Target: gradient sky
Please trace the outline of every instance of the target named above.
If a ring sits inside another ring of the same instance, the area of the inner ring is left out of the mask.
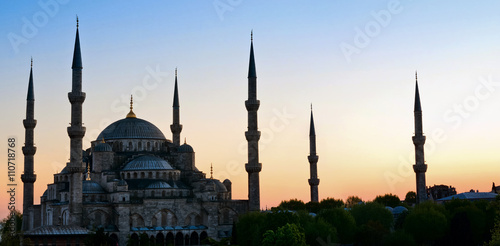
[[[233,199],[247,199],[246,146],[245,133],[247,121],[246,100],[250,30],[254,30],[254,44],[258,83],[259,111],[261,177],[261,204],[263,208],[278,205],[280,201],[294,198],[309,201],[309,165],[307,160],[310,104],[313,104],[317,138],[320,199],[331,197],[344,199],[353,194],[369,201],[379,194],[393,193],[403,198],[407,191],[415,190],[414,159],[413,133],[414,73],[418,69],[426,142],[427,185],[442,184],[455,186],[460,193],[473,189],[488,191],[500,172],[500,73],[500,24],[500,1],[438,1],[247,1],[243,0],[126,2],[120,1],[70,1],[43,0],[6,2],[0,3],[0,103],[4,112],[0,125],[0,138],[4,150],[0,151],[2,163],[0,189],[5,191],[7,137],[17,137],[17,178],[22,173],[24,133],[22,121],[25,117],[26,95],[31,55],[34,59],[35,117],[38,121],[35,131],[35,171],[38,176],[35,186],[35,204],[53,178],[52,174],[61,170],[69,158],[69,138],[66,131],[70,118],[70,105],[66,95],[71,89],[71,64],[75,34],[75,14],[80,17],[80,37],[83,61],[83,91],[88,94],[83,107],[83,118],[87,131],[84,142],[86,148],[108,124],[126,117],[130,93],[135,97],[134,110],[137,116],[153,123],[170,139],[171,109],[175,67],[178,67],[182,134],[195,149],[197,167],[208,174],[213,162],[215,178],[231,178],[233,185]],[[7,214],[7,194],[0,191],[0,218]],[[19,179],[17,198],[18,208],[22,208],[22,184]]]

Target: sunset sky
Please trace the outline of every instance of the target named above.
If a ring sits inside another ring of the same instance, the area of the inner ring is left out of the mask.
[[[40,197],[55,173],[63,168],[69,157],[69,139],[66,129],[70,121],[70,104],[66,95],[71,89],[71,69],[77,14],[80,20],[80,36],[83,64],[83,91],[87,93],[83,108],[83,120],[87,130],[84,140],[85,149],[108,124],[127,116],[130,94],[134,95],[134,111],[138,117],[154,123],[170,139],[174,70],[178,67],[182,136],[195,150],[197,167],[209,175],[211,162],[214,167],[214,178],[232,179],[234,199],[247,199],[247,174],[244,168],[247,158],[245,132],[247,125],[246,101],[250,32],[253,28],[259,101],[260,158],[263,168],[261,174],[261,208],[276,206],[280,201],[296,198],[309,202],[309,164],[307,160],[310,107],[312,102],[316,127],[320,199],[331,197],[344,199],[353,194],[370,201],[377,195],[392,193],[403,199],[408,191],[415,190],[413,133],[413,110],[416,69],[420,88],[426,141],[427,185],[442,184],[455,186],[459,193],[471,190],[490,191],[492,182],[500,183],[500,20],[498,1],[316,1],[250,1],[246,0],[106,2],[97,1],[42,0],[4,2],[0,4],[0,104],[3,111],[0,127],[1,152],[0,219],[7,215],[7,138],[17,138],[17,207],[22,211],[22,171],[26,96],[31,56],[34,60],[35,118],[38,122],[35,131],[37,151],[35,157],[35,204],[39,204]]]

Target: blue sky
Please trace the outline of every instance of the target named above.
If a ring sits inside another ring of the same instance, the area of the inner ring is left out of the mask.
[[[196,150],[198,168],[206,172],[213,162],[216,177],[232,179],[235,198],[246,198],[245,147],[246,112],[245,107],[250,31],[254,30],[254,44],[258,79],[259,123],[263,136],[261,140],[261,181],[263,206],[274,206],[282,200],[294,197],[308,201],[308,125],[310,103],[314,105],[319,156],[320,198],[358,195],[365,199],[372,199],[377,195],[391,192],[402,196],[414,188],[414,175],[411,170],[412,157],[414,74],[418,69],[425,130],[428,137],[426,159],[429,166],[427,174],[428,185],[439,184],[455,185],[459,192],[475,189],[487,191],[500,169],[498,151],[500,93],[498,89],[500,57],[499,3],[495,1],[314,1],[160,1],[129,2],[115,1],[41,1],[3,2],[0,6],[0,101],[6,116],[0,123],[0,140],[14,135],[22,145],[24,130],[21,123],[24,116],[30,57],[34,57],[34,69],[37,125],[35,131],[38,150],[35,157],[38,176],[35,196],[39,196],[52,179],[51,174],[61,169],[68,158],[69,139],[65,130],[71,114],[67,94],[71,87],[71,62],[74,43],[76,14],[80,20],[80,34],[84,71],[83,90],[88,94],[84,106],[84,121],[87,128],[86,147],[104,127],[126,115],[129,95],[134,94],[136,115],[155,124],[170,138],[171,109],[174,68],[179,68],[182,135]],[[14,36],[21,37],[24,43],[12,42]],[[344,48],[351,47],[352,55]]]

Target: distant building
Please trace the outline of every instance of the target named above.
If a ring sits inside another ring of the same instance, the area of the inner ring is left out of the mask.
[[[427,190],[428,196],[434,200],[440,199],[446,197],[456,195],[457,193],[455,188],[451,186],[443,185],[435,185],[431,187],[428,187]]]
[[[454,199],[458,199],[471,201],[484,200],[490,201],[494,201],[498,195],[499,194],[488,192],[475,192],[471,191],[473,192],[466,192],[446,197],[440,199],[436,199],[437,203],[442,203],[450,201]]]

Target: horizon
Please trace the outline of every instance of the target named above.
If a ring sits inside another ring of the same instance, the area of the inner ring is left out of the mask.
[[[500,99],[498,69],[500,62],[496,41],[500,40],[495,10],[500,4],[494,1],[483,4],[446,2],[378,1],[365,4],[327,1],[311,4],[296,1],[288,4],[239,1],[228,2],[152,3],[92,2],[86,5],[78,2],[47,0],[36,4],[4,3],[0,11],[1,32],[0,49],[4,55],[0,60],[2,87],[0,101],[7,113],[1,124],[1,139],[6,143],[8,137],[16,137],[17,209],[22,209],[22,152],[27,90],[31,56],[33,60],[36,126],[35,130],[35,205],[39,203],[47,184],[53,182],[53,174],[62,170],[69,157],[69,138],[65,129],[70,119],[70,104],[66,95],[71,89],[71,63],[78,15],[83,67],[83,90],[87,95],[83,108],[83,122],[87,129],[83,142],[85,150],[106,126],[125,117],[129,110],[130,95],[134,95],[134,113],[155,125],[171,140],[172,104],[174,85],[174,70],[178,67],[181,135],[195,149],[198,169],[209,175],[212,163],[215,178],[232,180],[234,199],[247,199],[247,176],[243,166],[247,161],[247,142],[244,135],[247,125],[246,99],[250,35],[252,29],[257,75],[257,98],[261,101],[258,124],[263,136],[259,142],[260,160],[263,166],[260,175],[261,208],[277,206],[282,200],[298,199],[309,202],[309,136],[310,104],[313,103],[318,157],[319,200],[331,197],[344,200],[351,195],[367,200],[389,193],[396,194],[403,200],[407,191],[415,191],[413,120],[415,73],[417,69],[423,116],[427,186],[442,184],[455,187],[458,193],[474,190],[489,191],[500,170],[498,148]],[[4,191],[0,197],[2,218],[7,215],[8,194]],[[4,149],[0,156],[5,161],[8,155]],[[8,169],[5,165],[1,172],[6,178]],[[7,182],[2,182],[0,188],[7,191]]]

